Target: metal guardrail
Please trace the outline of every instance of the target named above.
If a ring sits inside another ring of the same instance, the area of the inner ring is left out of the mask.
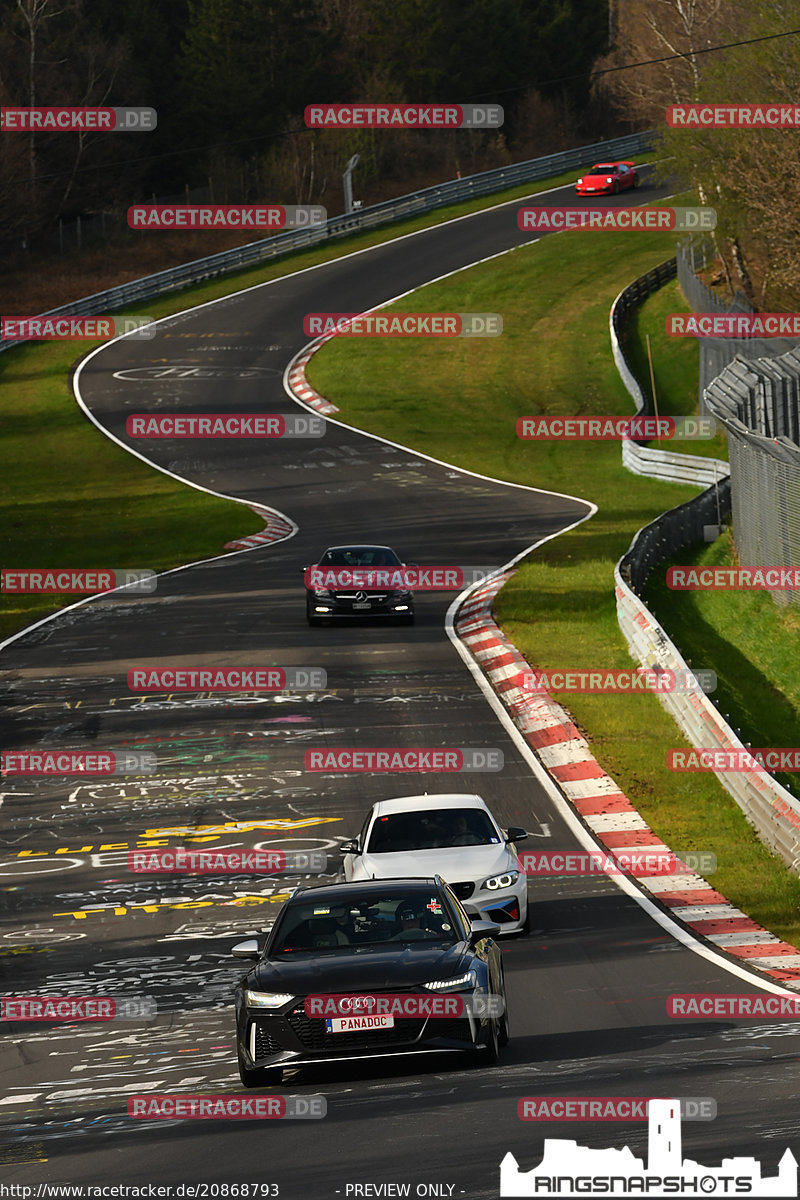
[[[630,438],[622,441],[622,463],[625,468],[638,475],[706,487],[727,476],[729,469],[727,464],[721,460],[643,446]],[[651,399],[644,391],[630,368],[621,345],[621,327],[623,319],[630,310],[675,276],[677,271],[677,259],[673,257],[640,276],[619,293],[612,306],[609,319],[610,338],[614,360],[625,387],[633,398],[637,413],[652,414]]]
[[[487,195],[524,183],[533,182],[586,165],[598,158],[640,154],[655,148],[659,139],[658,131],[650,130],[603,142],[580,147],[447,182],[330,219],[325,226],[307,230],[291,231],[200,259],[107,290],[37,315],[101,315],[247,267],[343,236],[434,210],[457,202]],[[20,343],[0,340],[0,352]]]
[[[770,775],[759,771],[748,772],[716,771],[717,778],[733,798],[766,845],[779,855],[793,873],[800,874],[800,801]],[[616,565],[615,576],[618,621],[633,656],[646,666],[660,665],[667,669],[692,671],[650,611],[629,585],[624,577],[631,564],[645,549],[638,546],[640,539],[647,543],[652,525],[639,532],[627,555]],[[689,693],[657,693],[663,706],[671,715],[691,745],[697,748],[716,748],[728,750],[747,749],[711,700],[699,688]],[[702,496],[713,494],[712,488]]]
[[[651,570],[683,548],[704,540],[704,525],[720,525],[733,506],[734,520],[743,496],[737,484],[737,438],[765,442],[768,431],[795,429],[800,419],[795,407],[800,389],[800,352],[795,353],[792,373],[788,364],[781,370],[775,361],[750,364],[735,361],[709,389],[709,411],[727,426],[731,459],[730,474],[691,500],[667,512],[638,531],[628,551],[617,564],[614,572],[618,622],[632,655],[644,666],[682,671],[691,669],[638,594],[642,592]],[[792,872],[800,874],[800,801],[766,772],[716,771],[717,777],[768,847],[780,856]],[[658,693],[661,702],[693,747],[732,750],[748,749],[700,687],[686,693]],[[761,384],[768,377],[784,407],[777,400],[771,422],[764,401],[764,388],[756,389],[760,370]],[[708,311],[747,311],[743,308],[712,307],[707,296],[691,287],[683,289],[690,303],[709,303]],[[636,402],[647,402],[622,357],[621,373]],[[785,458],[790,445],[785,437],[773,439],[773,455]],[[800,447],[793,446],[796,456],[793,473],[794,496],[800,494],[797,470],[800,460]],[[761,434],[747,428],[739,418],[746,413],[753,423],[761,421]],[[777,562],[776,557],[762,556],[753,563]],[[728,464],[706,459],[705,464],[715,463],[727,472]],[[682,255],[678,251],[678,274],[680,280]],[[800,556],[800,538],[795,543],[795,552]],[[752,505],[754,497],[747,495],[744,499]],[[612,319],[612,345],[616,340]],[[624,378],[623,366],[633,383]],[[776,472],[770,474],[774,486]]]

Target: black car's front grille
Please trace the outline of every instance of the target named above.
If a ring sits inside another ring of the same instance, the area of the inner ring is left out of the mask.
[[[305,1049],[317,1051],[376,1048],[383,1044],[390,1045],[412,1042],[418,1038],[425,1021],[419,1018],[395,1018],[393,1027],[385,1029],[375,1029],[341,1033],[327,1033],[324,1018],[307,1016],[302,1006],[289,1013],[287,1019],[292,1030]]]
[[[428,1032],[432,1032],[432,1036],[439,1038],[444,1038],[472,1043],[472,1036],[468,1019],[462,1018],[453,1018],[451,1019],[439,1019],[432,1021],[428,1028]]]
[[[255,1057],[258,1059],[276,1053],[280,1052],[286,1048],[281,1046],[273,1035],[268,1031],[268,1027],[264,1023],[256,1022],[255,1049]]]
[[[472,896],[475,889],[475,883],[469,882],[462,882],[454,883],[450,885],[453,891],[459,900],[464,900],[468,899]]]

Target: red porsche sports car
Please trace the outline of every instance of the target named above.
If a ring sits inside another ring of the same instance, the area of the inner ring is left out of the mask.
[[[575,187],[576,193],[580,194],[617,193],[622,190],[632,187],[637,188],[640,182],[638,173],[632,161],[604,163],[595,165],[583,176],[577,180]]]

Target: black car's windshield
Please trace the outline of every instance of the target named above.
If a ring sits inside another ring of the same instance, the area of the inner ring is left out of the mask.
[[[342,901],[307,899],[290,904],[283,914],[275,943],[269,950],[269,958],[323,949],[351,951],[355,948],[417,943],[424,945],[452,945],[460,938],[445,898],[434,888],[429,892],[400,893],[395,890],[360,900]]]
[[[373,825],[366,850],[370,855],[451,847],[500,844],[498,833],[487,813],[479,809],[464,809],[448,808],[390,814],[378,818]]]
[[[381,547],[353,547],[326,551],[318,565],[322,567],[370,567],[401,566],[401,561],[394,552],[387,548]]]

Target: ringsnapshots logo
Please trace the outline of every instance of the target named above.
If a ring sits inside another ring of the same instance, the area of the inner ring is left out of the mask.
[[[522,1097],[517,1102],[517,1117],[524,1121],[546,1122],[649,1121],[651,1101],[661,1097],[626,1097],[608,1096],[588,1097],[555,1096],[551,1097]],[[681,1117],[685,1121],[711,1121],[717,1117],[717,1102],[711,1097],[683,1097],[678,1099]]]
[[[129,851],[127,858],[128,870],[138,874],[172,874],[193,875],[303,873],[314,874],[324,873],[327,869],[327,855],[325,851],[292,851],[220,848],[195,849],[175,848],[171,849],[140,849]]]
[[[327,671],[322,668],[209,668],[185,669],[170,667],[157,669],[143,668],[131,668],[127,674],[128,691],[139,693],[188,692],[281,692],[298,690],[309,691],[324,690],[327,686]]]
[[[372,773],[393,772],[408,773],[491,772],[502,771],[504,764],[503,750],[493,748],[361,748],[311,749],[304,753],[304,767],[307,772],[340,773]]]
[[[73,997],[49,995],[36,996],[0,996],[0,1022],[41,1022],[60,1023],[134,1021],[153,1021],[157,1015],[157,1006],[154,996],[108,997]]]
[[[708,207],[597,208],[537,206],[520,208],[516,217],[519,230],[548,232],[569,230],[654,231],[700,231],[716,229],[717,211]]]
[[[671,104],[666,110],[666,124],[672,128],[748,128],[761,129],[800,128],[800,106],[792,104],[746,103],[711,103]]]
[[[719,1166],[705,1166],[692,1159],[682,1158],[682,1108],[680,1098],[651,1098],[648,1108],[648,1161],[634,1157],[629,1148],[595,1148],[578,1145],[574,1139],[545,1139],[541,1162],[530,1170],[522,1171],[514,1155],[508,1151],[500,1165],[500,1197],[582,1197],[588,1195],[618,1196],[683,1197],[742,1195],[764,1197],[789,1197],[797,1195],[797,1163],[789,1148],[783,1153],[776,1177],[763,1177],[760,1162],[752,1157],[725,1157]]]
[[[800,748],[795,747],[773,748],[737,748],[699,747],[691,749],[674,748],[666,751],[666,765],[670,770],[678,772],[730,772],[743,773],[800,772]]]
[[[157,769],[157,756],[151,752],[110,751],[5,751],[0,753],[0,776],[113,776],[151,774]]]
[[[602,875],[619,876],[625,875],[644,876],[681,876],[691,872],[706,875],[717,871],[716,855],[707,851],[688,851],[678,855],[670,850],[644,847],[621,848],[613,852],[601,851],[525,851],[518,853],[517,862],[518,869],[527,876],[560,877],[582,877]]]
[[[504,109],[498,104],[483,104],[401,103],[319,103],[306,106],[304,116],[306,127],[317,129],[333,128],[342,129],[367,128],[384,129],[497,129],[504,124]]]
[[[748,338],[800,338],[800,313],[671,313],[665,319],[665,332],[671,337]]]
[[[285,230],[321,228],[327,224],[327,210],[321,206],[229,204],[214,205],[178,204],[131,205],[127,212],[127,224],[132,229],[193,229],[264,230],[277,232]]]
[[[109,340],[123,336],[138,340],[146,340],[154,338],[156,334],[155,318],[126,316],[41,316],[0,316],[0,340],[18,341],[85,340]]]
[[[329,1027],[326,1032],[348,1032],[363,1029],[393,1028],[395,1018],[447,1019],[469,1017],[483,1019],[502,1016],[505,1010],[503,996],[487,993],[473,993],[459,994],[378,993],[374,994],[320,994],[307,996],[304,1002],[304,1013],[310,1017],[323,1017]]]
[[[666,570],[666,586],[672,590],[731,590],[735,591],[756,590],[789,590],[800,589],[800,566],[781,567],[777,566],[700,567],[690,566],[674,566]]]
[[[127,1116],[137,1119],[195,1119],[218,1120],[287,1119],[321,1119],[327,1114],[327,1100],[320,1096],[265,1095],[239,1095],[221,1094],[199,1095],[173,1094],[132,1095],[127,1102]]]
[[[131,438],[168,439],[245,438],[266,439],[323,438],[326,433],[326,423],[323,417],[294,414],[232,414],[228,413],[194,414],[170,413],[135,413],[126,418],[126,432]]]
[[[134,132],[153,131],[157,126],[157,111],[150,107],[1,107],[0,112],[0,132],[37,132],[84,132],[89,131],[108,132],[125,131]]]
[[[609,693],[632,694],[646,692],[688,694],[700,690],[707,694],[717,689],[717,676],[713,670],[676,670],[659,667],[638,667],[618,669],[588,668],[541,669],[521,672],[510,680],[510,684],[524,691],[543,694],[560,693]]]
[[[613,416],[571,417],[535,415],[517,418],[516,434],[521,440],[610,441],[634,440],[638,441],[683,439],[694,440],[709,440],[716,433],[716,422],[710,417],[636,416]]]
[[[501,315],[496,313],[422,313],[400,312],[338,313],[307,313],[303,323],[304,333],[308,336],[330,336],[334,335],[356,337],[415,337],[440,338],[495,337],[503,333],[503,321]]]
[[[114,591],[122,591],[138,594],[149,594],[155,592],[157,587],[157,576],[153,570],[118,570],[105,568],[85,569],[65,568],[15,569],[8,568],[0,570],[0,594],[93,594]]]

